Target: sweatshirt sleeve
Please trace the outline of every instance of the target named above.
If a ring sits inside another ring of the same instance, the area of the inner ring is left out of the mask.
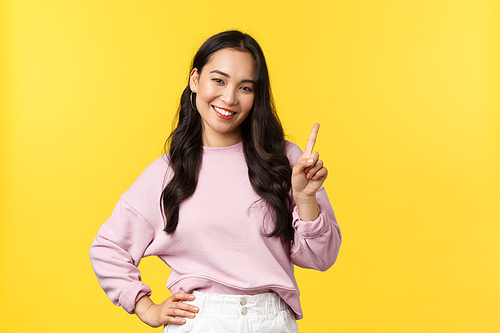
[[[114,304],[122,306],[128,313],[133,313],[136,303],[141,297],[151,294],[151,289],[146,285],[142,283],[140,273],[137,267],[147,248],[154,238],[154,230],[145,218],[122,198],[121,198],[115,207],[109,219],[100,227],[99,231],[90,248],[90,256],[93,268],[101,286],[107,295]]]
[[[340,229],[338,225],[331,205],[324,187],[321,187],[316,194],[316,199],[320,209],[320,213],[316,220],[312,221],[304,221],[300,219],[297,208],[295,204],[292,213],[294,233],[294,240],[290,252],[292,263],[300,267],[324,271],[330,268],[336,260],[340,247],[342,239]],[[302,150],[296,145],[287,141],[287,154],[292,167],[298,162],[302,154]]]
[[[293,210],[293,227],[295,231],[294,241],[291,248],[291,259],[294,264],[300,267],[314,269],[324,271],[330,268],[336,260],[341,244],[341,233],[332,208],[330,204],[324,187],[321,187],[316,194],[317,201],[321,211],[317,219],[313,221],[304,221],[300,219],[296,205]]]

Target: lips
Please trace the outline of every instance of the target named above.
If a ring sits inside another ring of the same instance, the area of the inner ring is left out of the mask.
[[[217,115],[223,119],[228,119],[232,118],[235,113],[236,115],[236,112],[234,112],[224,109],[217,107],[212,105],[212,106],[215,111]]]

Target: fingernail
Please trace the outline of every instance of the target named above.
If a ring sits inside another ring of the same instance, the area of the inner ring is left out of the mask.
[[[315,161],[312,159],[308,159],[307,162],[309,164],[313,163]]]
[[[190,309],[192,309],[192,311],[198,311],[199,310],[198,307],[194,306]]]
[[[182,324],[186,323],[186,320],[184,319],[179,319],[179,322]]]
[[[191,300],[194,300],[195,297],[192,295],[191,294],[188,298]]]
[[[192,318],[196,315],[193,313],[188,313],[188,316]]]
[[[311,178],[311,174],[308,173],[306,176],[306,178],[310,179]]]

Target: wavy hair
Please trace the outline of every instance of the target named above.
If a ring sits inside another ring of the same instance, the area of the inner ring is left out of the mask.
[[[264,200],[275,222],[274,230],[265,236],[272,237],[279,237],[283,243],[293,242],[291,186],[291,166],[286,154],[284,131],[277,115],[272,96],[268,71],[264,55],[258,43],[250,36],[239,31],[232,30],[219,33],[206,40],[194,57],[191,69],[197,68],[200,73],[213,54],[219,50],[229,48],[251,53],[255,62],[256,72],[254,87],[254,103],[248,115],[241,125],[241,130],[244,152],[248,169],[248,175],[254,191]],[[174,173],[173,177],[163,190],[160,201],[166,224],[164,231],[169,234],[174,233],[178,223],[179,210],[180,204],[195,192],[202,160],[202,126],[201,117],[190,101],[191,90],[189,84],[182,93],[176,117],[177,125],[165,143],[165,151],[169,152],[170,165]]]

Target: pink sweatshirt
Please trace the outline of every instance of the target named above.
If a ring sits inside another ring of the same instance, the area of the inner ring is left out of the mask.
[[[165,184],[173,177],[166,156],[160,157],[149,166],[120,198],[110,217],[101,227],[90,249],[90,256],[94,270],[103,289],[114,304],[122,306],[127,312],[132,313],[138,300],[142,297],[151,293],[151,289],[142,283],[138,266],[142,257],[156,255],[171,268],[171,274],[168,278],[167,286],[172,293],[198,291],[223,294],[246,295],[274,291],[294,310],[297,320],[302,318],[298,287],[294,275],[293,265],[324,271],[334,264],[341,242],[341,233],[323,186],[317,193],[317,199],[321,212],[316,221],[301,221],[295,206],[293,212],[294,242],[290,245],[284,245],[279,238],[270,238],[263,235],[273,229],[274,224],[259,197],[252,188],[248,176],[242,143],[233,146],[221,148],[204,147],[202,165],[196,190],[192,196],[181,204],[177,229],[173,234],[167,235],[163,230],[165,225],[160,209],[160,197]],[[302,153],[299,147],[292,143],[287,142],[287,154],[292,166],[296,164]]]

